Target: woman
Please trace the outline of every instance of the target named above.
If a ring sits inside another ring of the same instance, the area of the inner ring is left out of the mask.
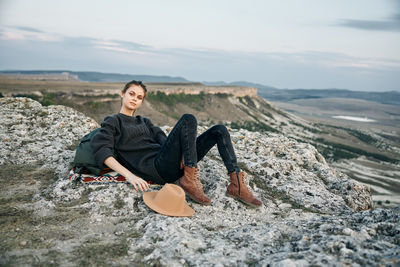
[[[146,86],[140,81],[133,80],[125,85],[121,92],[122,102],[121,110],[118,114],[106,117],[101,125],[100,131],[92,138],[91,145],[97,163],[101,169],[105,165],[124,176],[133,185],[136,190],[145,191],[149,188],[146,181],[150,180],[159,184],[172,183],[178,181],[178,183],[193,200],[201,204],[208,205],[212,201],[204,194],[199,177],[199,170],[197,164],[216,143],[218,150],[228,171],[231,181],[227,189],[227,195],[254,207],[262,206],[262,202],[255,198],[245,183],[244,174],[237,165],[237,161],[229,134],[225,126],[221,125],[216,125],[197,137],[197,122],[195,117],[190,114],[183,115],[168,136],[158,127],[154,126],[149,119],[138,116],[133,116],[136,110],[143,104],[147,91]]]

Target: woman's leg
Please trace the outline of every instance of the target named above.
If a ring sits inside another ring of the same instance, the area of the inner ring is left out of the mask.
[[[227,169],[230,179],[230,183],[227,188],[227,195],[243,202],[253,207],[258,207],[262,206],[262,202],[253,196],[245,181],[244,174],[237,165],[237,159],[232,144],[229,133],[225,126],[221,125],[216,125],[211,128],[198,137],[196,141],[197,151],[197,157],[200,161],[210,149],[216,144],[220,155]]]
[[[180,164],[183,154],[185,166],[192,167],[196,167],[197,165],[196,141],[197,131],[197,120],[192,114],[184,114],[177,123],[167,138],[160,151],[155,159],[155,166],[161,177],[167,182],[174,182],[182,176],[183,172],[180,168]]]
[[[237,160],[231,140],[230,135],[227,129],[224,125],[215,125],[208,130],[202,134],[196,139],[197,158],[199,162],[216,143],[220,155],[228,172],[228,174],[234,172],[240,172],[240,169],[237,164]]]
[[[184,114],[175,126],[167,138],[155,160],[155,167],[162,178],[169,183],[174,182],[179,179],[179,185],[181,186],[188,196],[198,203],[207,205],[211,203],[211,200],[204,194],[200,180],[199,173],[197,166],[196,135],[197,137],[197,122],[195,116],[188,114]],[[183,154],[184,160],[184,170],[180,170],[180,163]]]

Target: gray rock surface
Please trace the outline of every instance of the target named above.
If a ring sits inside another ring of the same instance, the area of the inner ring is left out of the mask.
[[[187,201],[196,211],[195,216],[188,218],[167,217],[153,212],[143,203],[142,194],[126,184],[100,185],[75,185],[66,179],[66,173],[73,158],[73,145],[85,134],[97,126],[94,121],[71,109],[60,106],[41,107],[39,103],[25,98],[2,98],[0,102],[0,115],[2,123],[0,127],[1,155],[0,164],[24,164],[28,162],[41,162],[44,168],[54,168],[59,178],[48,190],[50,197],[37,195],[32,205],[34,215],[38,218],[49,216],[62,207],[69,207],[86,212],[85,221],[80,221],[76,237],[65,240],[54,238],[52,244],[66,255],[58,263],[67,265],[69,255],[78,248],[82,250],[92,242],[121,244],[122,240],[127,253],[123,256],[106,259],[106,263],[116,265],[130,265],[139,264],[174,266],[267,266],[352,265],[356,266],[381,265],[393,266],[399,264],[400,244],[400,208],[365,210],[372,208],[371,194],[368,187],[359,184],[331,168],[313,146],[276,134],[255,133],[244,130],[230,131],[240,165],[248,174],[248,182],[256,196],[263,201],[264,206],[259,209],[251,209],[225,195],[225,189],[228,183],[228,176],[215,147],[200,164],[202,180],[206,194],[213,200],[211,206],[203,206]],[[21,253],[35,253],[41,260],[49,256],[42,250],[18,252]],[[166,132],[172,129],[164,126]]]
[[[1,98],[0,101],[0,138],[1,142],[0,147],[0,165],[5,164],[33,164],[42,163],[44,167],[51,168],[56,167],[58,175],[64,175],[69,167],[69,163],[74,156],[74,152],[77,142],[84,134],[98,127],[97,122],[92,119],[87,117],[71,108],[59,105],[53,106],[43,107],[40,103],[29,98]]]

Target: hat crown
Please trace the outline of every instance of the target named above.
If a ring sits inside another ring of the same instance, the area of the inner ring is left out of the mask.
[[[185,207],[185,194],[182,188],[174,184],[165,184],[163,187],[157,194],[154,198],[154,204],[166,211],[170,213],[180,213],[184,211]]]
[[[192,216],[195,212],[191,207],[187,205],[186,200],[186,196],[184,190],[180,187],[174,184],[170,184],[166,183],[160,191],[152,192],[145,192],[143,195],[143,199],[145,203],[148,207],[161,214],[169,216]]]

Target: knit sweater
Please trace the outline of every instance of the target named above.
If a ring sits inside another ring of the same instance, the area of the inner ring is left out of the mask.
[[[166,138],[165,133],[158,127],[154,126],[149,119],[138,116],[129,116],[119,113],[111,116],[107,116],[101,124],[101,130],[91,139],[91,146],[93,150],[95,159],[100,168],[104,168],[104,162],[108,157],[113,156],[125,167],[133,173],[146,180],[162,180],[154,165],[154,160]]]

